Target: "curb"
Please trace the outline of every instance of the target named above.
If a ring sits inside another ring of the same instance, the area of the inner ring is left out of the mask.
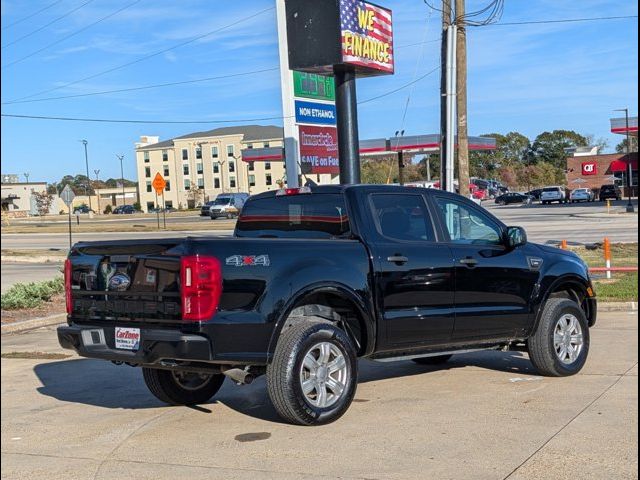
[[[64,314],[59,314],[17,322],[5,324],[1,325],[1,334],[17,333],[43,327],[65,323],[67,314],[63,313]]]
[[[603,302],[598,304],[598,312],[611,312],[626,311],[624,312],[633,311],[638,311],[638,302]]]

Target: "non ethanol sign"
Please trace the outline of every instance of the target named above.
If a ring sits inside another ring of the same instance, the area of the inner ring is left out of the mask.
[[[335,105],[295,100],[295,107],[296,123],[301,124],[334,125],[336,124],[336,109]]]

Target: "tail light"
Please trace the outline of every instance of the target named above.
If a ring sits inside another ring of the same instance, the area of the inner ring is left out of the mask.
[[[216,312],[222,292],[222,272],[219,260],[214,257],[195,255],[181,258],[181,286],[182,316],[183,320],[195,322],[209,320]]]
[[[72,314],[73,310],[72,285],[72,265],[71,260],[67,258],[64,265],[64,274],[65,292],[66,310],[67,314]]]

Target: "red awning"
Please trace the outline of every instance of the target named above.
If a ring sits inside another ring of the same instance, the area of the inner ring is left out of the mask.
[[[629,162],[628,160],[615,160],[611,162],[609,167],[608,172],[614,173],[619,172],[623,172],[627,171]],[[635,160],[631,160],[632,167],[633,171],[638,169],[638,164],[637,159],[633,159]]]

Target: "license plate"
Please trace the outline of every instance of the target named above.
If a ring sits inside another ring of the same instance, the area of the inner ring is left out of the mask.
[[[141,336],[139,328],[133,328],[115,327],[115,349],[132,350],[138,350],[140,345],[140,340]]]

